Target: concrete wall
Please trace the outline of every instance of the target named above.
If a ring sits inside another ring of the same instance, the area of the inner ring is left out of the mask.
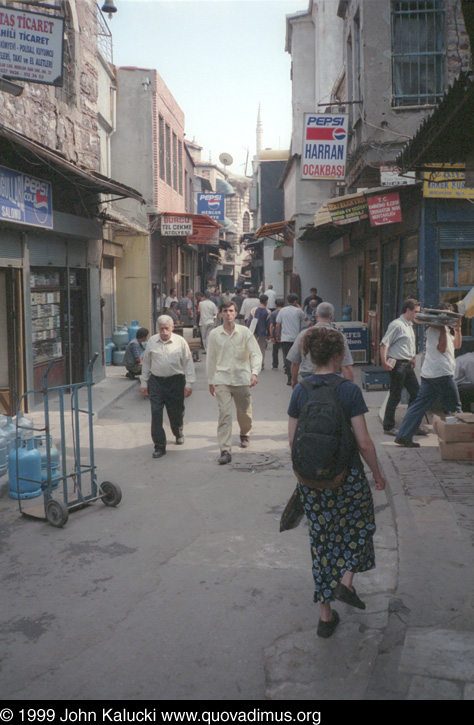
[[[122,324],[126,321],[129,325],[132,319],[138,320],[140,324],[151,330],[150,307],[150,295],[151,283],[149,259],[149,238],[146,234],[142,236],[136,235],[119,235],[118,240],[123,246],[123,257],[116,260],[116,277],[117,287],[120,292],[117,296],[117,323]]]

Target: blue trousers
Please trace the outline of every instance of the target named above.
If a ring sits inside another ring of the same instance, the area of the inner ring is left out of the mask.
[[[407,411],[398,432],[398,437],[405,440],[411,440],[421,424],[425,412],[430,408],[437,398],[440,399],[445,413],[453,413],[461,411],[461,405],[458,390],[452,375],[435,378],[421,378],[421,382],[418,394],[415,400],[410,406]]]

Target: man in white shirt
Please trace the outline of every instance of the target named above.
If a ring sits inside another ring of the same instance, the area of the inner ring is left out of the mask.
[[[253,288],[249,288],[248,295],[244,300],[240,309],[240,313],[243,317],[245,323],[247,321],[250,315],[251,311],[259,305],[259,300],[257,296],[256,290]]]
[[[273,288],[273,284],[269,284],[267,289],[264,293],[268,298],[267,309],[271,310],[270,311],[270,312],[275,310],[276,306],[276,301],[277,295]]]
[[[249,444],[249,435],[252,425],[252,415],[251,388],[257,384],[262,362],[262,356],[255,337],[246,326],[234,324],[238,309],[234,302],[222,304],[221,311],[223,325],[213,329],[208,337],[207,371],[210,394],[217,398],[219,411],[218,428],[218,439],[220,451],[219,464],[231,463],[232,433],[232,398],[236,407],[240,433],[240,446],[246,448]]]
[[[152,336],[148,342],[143,361],[141,381],[141,393],[150,398],[152,418],[151,434],[154,445],[153,458],[159,458],[166,454],[166,436],[163,426],[163,408],[166,407],[171,428],[176,440],[176,445],[182,445],[184,441],[183,431],[184,415],[184,398],[189,397],[192,392],[191,384],[195,381],[195,372],[191,353],[188,344],[184,338],[173,333],[174,324],[172,318],[166,315],[158,317],[158,334]]]
[[[416,314],[420,312],[420,301],[410,298],[403,302],[401,316],[390,323],[380,345],[380,356],[382,365],[390,374],[390,389],[389,398],[386,405],[383,423],[384,434],[396,436],[397,432],[395,425],[395,411],[401,399],[403,388],[406,388],[409,395],[409,406],[413,403],[418,394],[419,384],[414,369],[415,365],[416,345],[413,324]],[[423,428],[419,432],[423,434]]]
[[[214,302],[211,299],[211,294],[210,290],[206,290],[204,294],[204,299],[199,304],[199,323],[204,351],[205,353],[207,350],[207,343],[209,334],[215,325],[216,318],[218,313],[218,309]]]
[[[287,377],[287,385],[291,385],[291,363],[287,360],[287,356],[295,340],[299,335],[303,323],[307,318],[298,303],[298,296],[293,293],[287,296],[288,305],[281,309],[276,319],[276,340],[281,343],[281,348],[283,352],[283,358],[285,370]]]

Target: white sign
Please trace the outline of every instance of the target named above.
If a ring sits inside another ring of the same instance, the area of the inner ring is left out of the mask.
[[[52,85],[62,85],[62,80],[63,39],[64,33],[64,19],[53,16],[0,7],[0,75],[10,78]]]
[[[191,236],[193,233],[193,222],[191,217],[178,216],[166,215],[161,218],[161,234],[164,236]]]
[[[396,166],[380,166],[380,176],[381,186],[389,186],[414,184],[416,181],[416,176],[415,172],[407,172],[402,176],[400,173],[400,168]]]
[[[330,114],[306,113],[304,117],[302,163],[302,179],[344,180],[345,176],[348,126],[348,114]]]

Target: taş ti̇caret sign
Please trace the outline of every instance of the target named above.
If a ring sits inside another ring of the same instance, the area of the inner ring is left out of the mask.
[[[64,19],[53,16],[16,10],[0,6],[0,76],[21,80],[52,85],[62,85],[62,71]]]

